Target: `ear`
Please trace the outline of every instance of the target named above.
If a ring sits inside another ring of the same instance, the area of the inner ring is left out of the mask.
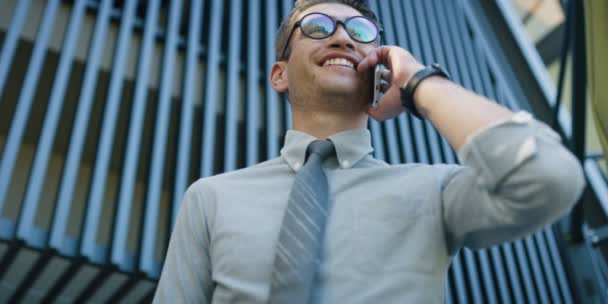
[[[276,91],[280,93],[285,93],[288,88],[287,61],[278,61],[273,64],[271,69],[270,80],[272,86]]]

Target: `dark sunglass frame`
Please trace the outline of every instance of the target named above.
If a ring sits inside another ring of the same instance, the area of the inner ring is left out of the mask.
[[[383,31],[371,18],[364,16],[352,16],[345,19],[344,21],[335,19],[335,18],[326,14],[318,12],[313,12],[304,16],[295,22],[289,35],[283,50],[281,54],[280,60],[284,60],[285,53],[295,30],[295,29],[299,27],[302,33],[307,37],[311,39],[319,40],[324,39],[330,37],[337,31],[338,25],[342,25],[345,30],[350,38],[360,43],[371,43],[375,41],[382,36]],[[333,30],[324,37],[313,37],[303,31],[301,27],[302,20],[312,15],[321,15],[326,17],[333,22]],[[365,18],[372,24],[376,27],[376,36],[370,41],[362,41],[357,39],[351,35],[347,28],[347,23],[356,18]]]

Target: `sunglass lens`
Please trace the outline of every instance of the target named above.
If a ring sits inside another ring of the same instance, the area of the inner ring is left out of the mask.
[[[375,40],[378,34],[377,28],[373,22],[366,18],[362,17],[356,17],[349,20],[348,19],[347,30],[352,38],[360,42],[367,43],[371,42]]]
[[[333,31],[334,24],[332,20],[327,16],[320,14],[311,14],[302,20],[300,26],[303,32],[308,36],[315,39],[322,39],[328,37]]]

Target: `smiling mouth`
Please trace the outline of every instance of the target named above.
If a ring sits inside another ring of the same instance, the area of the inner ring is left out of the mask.
[[[354,69],[355,67],[354,63],[344,58],[333,58],[325,61],[322,66],[324,67],[329,66],[343,66],[348,67]]]

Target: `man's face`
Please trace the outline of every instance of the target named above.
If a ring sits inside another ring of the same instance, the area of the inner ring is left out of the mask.
[[[334,34],[328,38],[317,40],[305,36],[300,29],[296,29],[290,42],[291,53],[287,66],[287,73],[289,81],[288,87],[291,103],[306,103],[307,108],[316,107],[341,111],[364,111],[371,97],[370,86],[368,73],[362,75],[356,71],[357,64],[375,47],[375,43],[359,43],[350,37],[342,25],[338,25]],[[343,20],[351,16],[362,15],[355,9],[346,5],[331,3],[325,3],[312,6],[300,14],[296,20],[312,12],[320,12],[328,15],[338,20]],[[344,59],[351,63],[345,65]]]

